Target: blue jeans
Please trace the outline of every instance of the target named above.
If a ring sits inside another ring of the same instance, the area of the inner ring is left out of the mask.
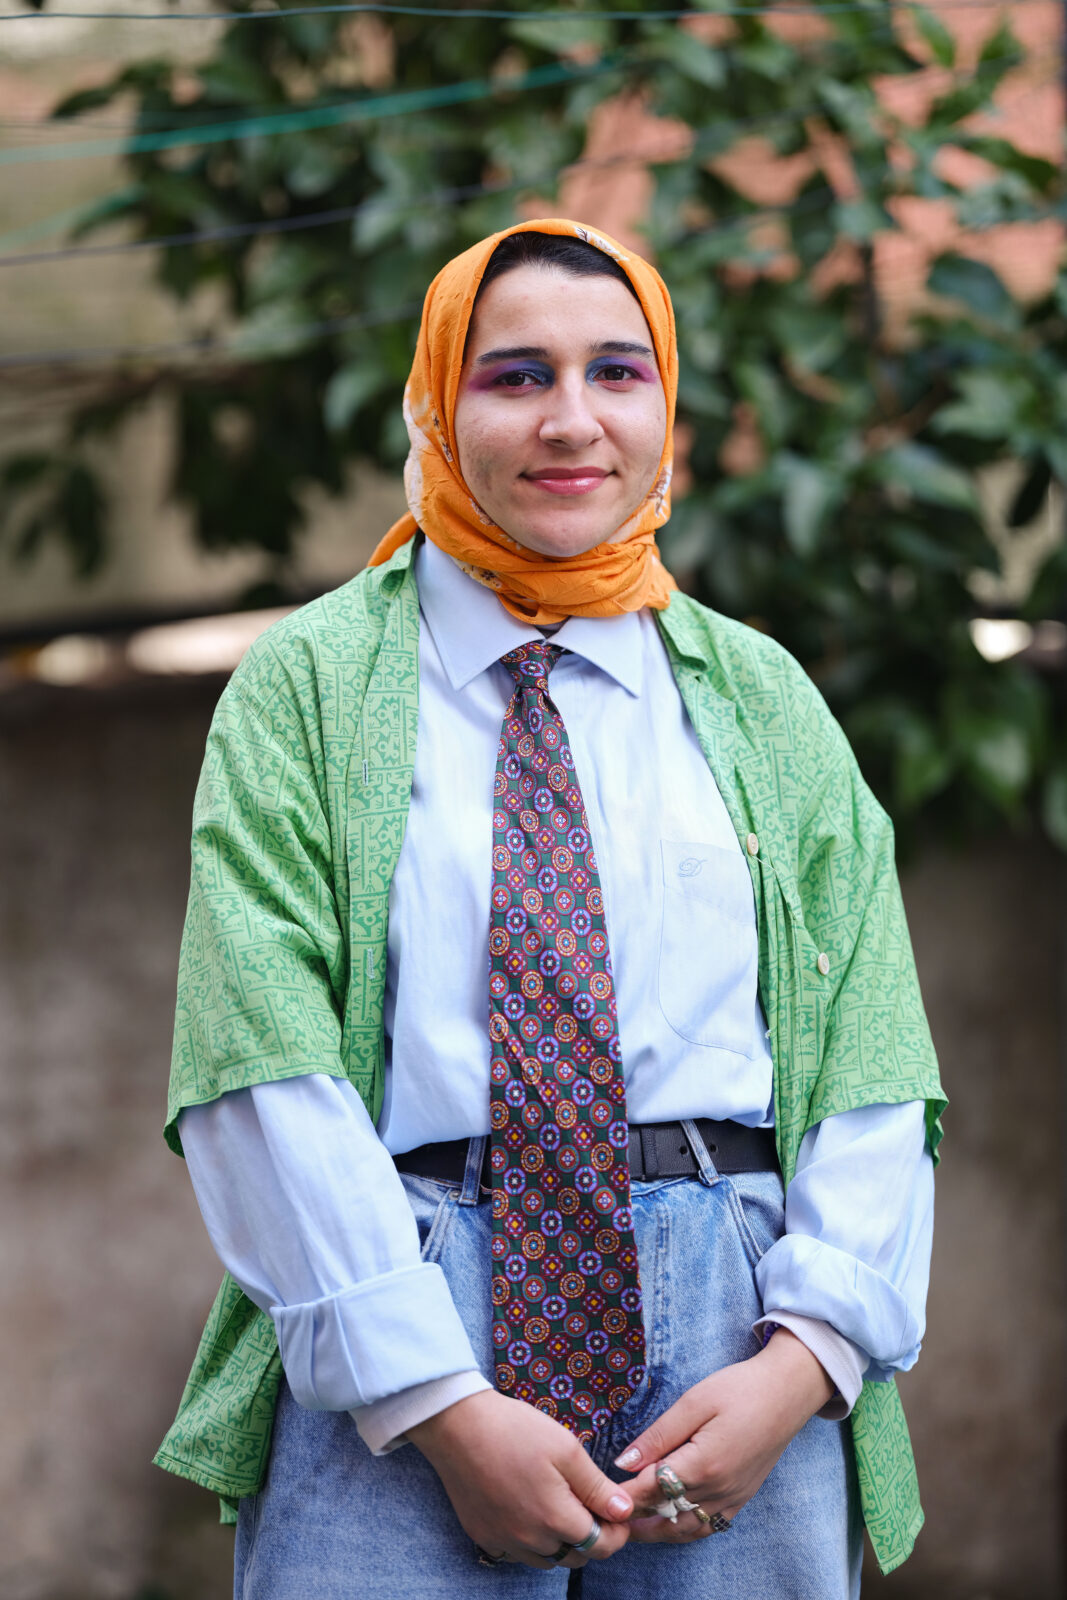
[[[589,1562],[580,1572],[544,1571],[516,1564],[482,1567],[432,1467],[412,1445],[376,1458],[369,1453],[348,1413],[312,1412],[297,1405],[283,1382],[265,1485],[259,1494],[241,1501],[235,1557],[235,1600],[462,1600],[480,1595],[498,1600],[811,1600],[854,1600],[858,1596],[862,1530],[848,1425],[815,1418],[793,1439],[770,1475],[728,1531],[683,1546],[631,1544],[605,1562]],[[702,1175],[633,1184],[633,1213],[644,1300],[648,1376],[608,1433],[596,1439],[592,1458],[616,1480],[628,1477],[609,1465],[627,1443],[693,1385],[717,1369],[753,1355],[758,1347],[750,1325],[762,1314],[752,1269],[783,1228],[783,1187],[776,1173],[750,1173],[720,1178],[704,1151]],[[477,1191],[471,1162],[463,1187],[407,1175],[402,1179],[419,1228],[424,1259],[440,1261],[483,1372],[493,1377],[490,1325],[490,1205]]]

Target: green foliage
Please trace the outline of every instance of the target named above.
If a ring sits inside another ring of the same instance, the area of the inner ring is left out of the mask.
[[[914,9],[906,32],[884,5],[825,14],[825,36],[792,45],[760,14],[718,20],[716,34],[646,14],[614,22],[592,3],[568,4],[556,22],[530,19],[516,0],[513,22],[305,16],[230,25],[193,77],[164,60],[140,62],[57,109],[66,118],[115,102],[133,104],[135,133],[492,79],[495,94],[397,116],[126,157],[132,186],[81,231],[124,217],[142,238],[356,207],[358,215],[312,231],[173,247],[159,253],[159,282],[183,301],[211,285],[238,343],[216,367],[162,372],[75,416],[68,448],[56,458],[14,457],[3,467],[9,548],[27,554],[54,533],[66,539],[84,571],[101,559],[106,516],[81,441],[162,384],[173,394],[179,426],[173,492],[190,505],[206,548],[261,547],[281,578],[301,525],[300,490],[316,483],[338,492],[353,458],[397,470],[407,449],[399,411],[423,290],[447,258],[515,217],[534,197],[553,207],[561,169],[580,158],[596,106],[623,91],[694,130],[690,155],[656,167],[646,235],[675,300],[681,341],[680,416],[690,437],[691,486],[663,537],[664,558],[699,597],[776,635],[814,674],[907,839],[928,823],[956,832],[1035,818],[1067,850],[1067,722],[1063,674],[1042,674],[1024,659],[989,664],[971,643],[974,572],[1000,567],[979,503],[976,473],[1002,459],[1024,466],[1007,523],[1023,528],[1067,481],[1067,271],[1042,303],[1020,307],[991,268],[961,252],[942,255],[929,274],[930,303],[902,340],[888,340],[873,267],[875,238],[896,226],[894,202],[909,195],[949,201],[968,229],[1026,219],[1063,205],[1059,168],[972,124],[1023,54],[1006,20],[989,32],[975,70],[960,70],[953,36],[933,12]],[[713,160],[756,131],[782,156],[809,158],[809,177],[779,217],[779,244],[752,230],[763,213]],[[920,125],[899,123],[874,93],[875,79],[910,76],[933,63],[950,76]],[[1025,616],[1067,618],[1067,548],[1060,544],[1037,577]],[[943,172],[945,147],[959,147],[990,164],[989,182],[963,192]],[[856,183],[847,195],[828,182],[820,153],[827,134],[847,147]],[[852,253],[852,279],[818,295],[812,273],[835,245]],[[744,417],[754,432],[755,459],[739,475],[723,470],[723,450]],[[519,92],[517,77],[564,63],[589,73]],[[795,273],[765,273],[785,249]]]

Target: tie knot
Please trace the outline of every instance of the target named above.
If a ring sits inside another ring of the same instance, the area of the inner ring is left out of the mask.
[[[502,664],[509,670],[519,688],[525,687],[532,688],[548,694],[548,675],[563,651],[562,647],[545,640],[525,644],[501,657]]]

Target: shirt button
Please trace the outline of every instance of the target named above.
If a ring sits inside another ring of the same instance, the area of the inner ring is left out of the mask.
[[[820,953],[817,958],[817,966],[820,973],[824,976],[828,975],[830,968],[830,964],[829,959],[826,953]]]
[[[755,833],[750,832],[747,836],[746,843],[747,852],[752,856],[758,855],[759,842]]]

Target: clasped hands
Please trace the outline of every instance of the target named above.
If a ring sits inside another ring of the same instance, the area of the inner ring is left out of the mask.
[[[622,1452],[615,1465],[634,1474],[624,1487],[602,1473],[568,1430],[531,1406],[489,1389],[472,1395],[409,1430],[409,1436],[436,1469],[461,1524],[476,1545],[493,1556],[541,1568],[575,1567],[616,1554],[628,1541],[686,1543],[709,1535],[711,1529],[692,1512],[681,1512],[673,1522],[655,1513],[664,1496],[655,1469],[666,1462],[684,1483],[688,1500],[730,1521],[754,1495],[793,1436],[831,1397],[834,1387],[816,1358],[788,1330],[778,1329],[760,1352],[697,1383]],[[589,1534],[593,1516],[601,1523],[601,1534],[589,1555],[576,1552],[554,1559],[562,1543],[575,1545]]]

